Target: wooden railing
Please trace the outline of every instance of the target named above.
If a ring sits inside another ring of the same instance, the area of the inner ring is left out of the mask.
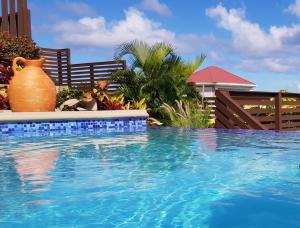
[[[251,92],[229,91],[220,91],[216,91],[216,123],[215,128],[238,129],[246,129],[269,130],[300,130],[300,94],[294,93],[283,93],[261,92]]]
[[[0,31],[2,32],[6,32],[12,35],[17,36],[26,36],[31,39],[31,20],[30,11],[28,8],[27,4],[27,0],[1,0],[1,11],[2,13],[0,19]]]
[[[61,86],[68,86],[73,88],[82,87],[93,87],[97,81],[102,80],[109,80],[112,73],[118,70],[126,69],[126,61],[115,61],[95,62],[89,63],[71,64],[70,55],[70,49],[56,49],[42,48],[42,56],[46,59],[46,63],[44,65],[44,69],[54,81],[56,85]],[[115,84],[109,84],[109,91],[111,92],[115,91],[119,86]]]

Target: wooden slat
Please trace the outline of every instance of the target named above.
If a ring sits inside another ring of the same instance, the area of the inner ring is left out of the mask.
[[[27,0],[17,0],[17,6],[16,4],[16,0],[2,0],[1,11],[2,14],[0,18],[0,31],[3,32],[7,32],[12,35],[14,36],[18,36],[19,37],[25,35],[30,39],[31,39],[31,18],[30,11],[27,6]]]
[[[31,11],[29,10],[27,10],[27,21],[28,19],[27,24],[27,35],[29,39],[32,39],[32,35],[31,24]]]
[[[115,66],[117,65],[110,66],[112,67],[106,66],[93,64],[95,70],[100,69],[105,69],[110,70],[108,69],[114,70],[119,69],[123,69],[122,66],[123,65]],[[73,71],[83,71],[89,69],[89,66],[91,65],[87,65],[83,67],[74,68],[71,64],[72,70]]]
[[[228,129],[235,129],[236,127],[232,124],[231,123],[225,116],[224,113],[220,112],[217,108],[216,113],[217,118],[218,116],[218,120],[222,122],[224,126]]]
[[[253,94],[253,96],[248,96],[250,95],[246,96],[233,96],[231,97],[235,100],[242,100],[240,101],[245,100],[265,100],[270,101],[271,97],[267,97],[263,96],[262,97],[258,96],[255,95],[257,94]]]
[[[275,122],[273,123],[263,124],[266,129],[269,130],[274,130],[275,128]]]
[[[300,120],[300,115],[284,115],[281,117],[282,121],[291,120]]]
[[[282,127],[282,118],[281,120],[282,116],[281,109],[282,106],[281,106],[283,102],[282,101],[282,96],[280,92],[279,92],[275,99],[275,126],[276,130],[280,131]]]
[[[285,98],[296,98],[300,99],[300,94],[298,93],[282,93],[282,97]]]
[[[268,108],[264,109],[260,108],[250,108],[252,109],[247,109],[245,110],[251,114],[270,114],[275,113],[275,109]]]
[[[42,56],[46,59],[46,63],[44,65],[44,70],[48,72],[52,78],[55,78],[58,85],[68,84],[68,86],[72,87],[77,86],[80,84],[86,84],[93,85],[99,80],[109,80],[111,74],[117,70],[123,69],[126,65],[125,61],[114,61],[96,62],[88,63],[70,64],[70,49],[56,49],[42,48]],[[117,90],[118,85],[112,88]]]
[[[246,123],[241,121],[238,117],[234,116],[234,114],[229,110],[228,110],[217,98],[216,103],[215,113],[218,118],[217,111],[218,109],[218,113],[224,113],[225,116],[227,116],[227,118],[232,119],[232,121],[236,123],[241,129],[249,129],[249,128]]]
[[[18,28],[17,27],[18,32],[18,36],[22,36],[25,35],[24,32],[24,13],[23,4],[24,4],[23,0],[18,0],[18,24],[17,22]]]
[[[274,105],[274,101],[266,100],[236,100],[235,98],[235,101],[239,103],[241,105],[263,105],[270,106]]]
[[[15,35],[13,36],[17,36],[17,31],[16,18],[15,9],[16,11],[15,6],[15,0],[10,0],[10,24],[9,22],[10,26],[10,34]]]
[[[231,109],[239,116],[253,129],[261,130],[265,130],[265,127],[258,121],[252,116],[240,107],[238,103],[233,100],[230,96],[228,92],[224,91],[217,90],[216,93],[217,97],[223,100],[230,109]]]
[[[90,71],[83,71],[79,72],[73,71],[72,67],[71,70],[72,77],[76,78],[77,77],[81,77],[85,76],[90,75]],[[115,70],[94,70],[94,75],[100,75],[98,76],[107,75],[113,74],[112,73],[117,71],[117,69]],[[92,64],[91,66],[93,66]]]
[[[300,105],[300,100],[295,100],[297,101],[283,101],[282,104],[283,105],[298,106]]]
[[[291,128],[300,127],[300,122],[285,122],[287,123],[282,123],[282,127],[283,129],[286,128]]]
[[[282,111],[282,113],[300,113],[300,108],[283,108]]]
[[[255,118],[261,122],[275,122],[275,116],[260,116]]]
[[[266,92],[254,91],[256,92],[250,91],[229,91],[230,96],[234,97],[241,96],[241,97],[246,96],[264,97],[271,97],[269,98],[277,96],[278,93],[270,92]]]
[[[85,63],[75,64],[71,64],[71,67],[74,68],[84,66],[86,66],[90,64],[97,65],[106,65],[110,66],[115,65],[119,66],[117,65],[122,65],[123,61],[106,61],[102,62],[97,62]]]
[[[2,0],[2,27],[1,31],[4,32],[9,32],[9,28],[8,13],[8,1],[6,0]]]
[[[221,120],[217,119],[214,127],[218,129],[228,129],[219,121]]]
[[[84,79],[79,79],[77,80],[71,79],[72,84],[73,83],[78,83],[82,82],[82,83],[86,82],[90,82],[92,80],[90,78],[86,78]],[[94,78],[94,80],[95,82],[101,80],[108,80],[111,78],[107,77],[103,77],[105,78]]]
[[[216,106],[217,113],[216,117],[223,115],[223,119],[220,120],[220,124],[224,122],[226,118],[229,123],[222,124],[226,128],[235,128],[237,127],[242,128],[241,124],[245,121],[247,126],[254,129],[260,129],[262,125],[264,129],[275,130],[300,130],[300,106],[300,94],[280,93],[256,92],[230,91],[229,92],[223,91],[216,91],[217,101],[216,99],[217,108]],[[254,119],[254,123],[259,122],[260,126],[248,125],[252,120],[249,123],[248,114]],[[287,98],[298,98],[294,101],[287,101]],[[246,105],[255,106],[249,109],[244,109]],[[266,109],[258,107],[260,106],[267,106]],[[288,105],[294,108],[287,108]],[[230,116],[231,111],[234,116]]]

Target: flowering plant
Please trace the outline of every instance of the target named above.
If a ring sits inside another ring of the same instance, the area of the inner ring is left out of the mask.
[[[0,84],[9,84],[9,80],[10,80],[12,74],[11,69],[11,67],[6,67],[2,64],[0,64]]]
[[[0,91],[0,110],[8,110],[10,109],[9,105],[7,92],[7,88],[1,88]]]
[[[0,84],[9,84],[9,82],[13,74],[12,70],[11,69],[11,62],[13,58],[18,57],[23,57],[27,59],[38,59],[40,56],[40,50],[38,46],[31,40],[24,36],[20,37],[13,36],[7,33],[0,33]]]

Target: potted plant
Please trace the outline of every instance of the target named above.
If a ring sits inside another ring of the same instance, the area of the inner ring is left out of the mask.
[[[51,111],[55,111],[56,95],[55,84],[41,68],[45,60],[40,57],[40,49],[34,42],[26,37],[18,37],[12,36],[6,33],[0,33],[0,61],[6,70],[0,68],[0,72],[2,72],[2,81],[9,84],[8,89],[8,98],[12,111],[19,112],[30,112]],[[8,63],[12,62],[12,66]]]

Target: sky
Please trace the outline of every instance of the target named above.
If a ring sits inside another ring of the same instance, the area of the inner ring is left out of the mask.
[[[120,44],[133,40],[142,40],[150,44],[158,42],[167,42],[173,45],[178,53],[187,61],[192,59],[201,54],[206,54],[206,59],[199,69],[209,66],[217,66],[251,81],[257,85],[255,90],[262,91],[277,91],[285,89],[291,92],[300,92],[300,0],[183,0],[116,0],[112,1],[102,0],[54,0],[50,1],[28,0],[31,11],[33,38],[40,47],[57,48],[71,48],[72,58],[72,63],[111,60],[115,50]]]

